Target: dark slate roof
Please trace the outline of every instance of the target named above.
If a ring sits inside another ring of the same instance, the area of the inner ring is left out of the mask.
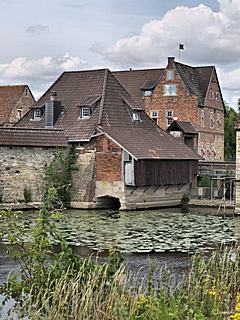
[[[105,132],[111,139],[115,141],[128,152],[137,160],[144,159],[150,159],[189,160],[199,160],[200,158],[198,155],[185,145],[177,140],[158,126],[155,125],[150,128],[140,128],[134,127],[130,128],[118,127],[113,127],[103,128],[103,132]]]
[[[181,77],[187,89],[191,95],[199,96],[198,97],[199,101],[199,105],[203,106],[207,92],[208,87],[210,82],[212,73],[215,67],[211,66],[201,67],[192,67],[181,63],[175,62],[174,61],[174,65],[176,69]]]
[[[64,113],[59,118],[53,128],[62,129],[69,142],[88,140],[92,139],[99,129],[108,135],[118,143],[137,159],[193,159],[197,160],[198,156],[190,149],[178,141],[156,125],[146,114],[143,110],[139,110],[139,105],[125,89],[110,71],[106,70],[97,70],[74,72],[65,72],[38,101],[38,105],[41,106],[50,98],[50,91],[54,90],[57,94],[57,98],[62,102]],[[79,106],[90,102],[92,104],[94,100],[89,98],[95,96],[95,104],[92,115],[89,119],[83,119],[79,118]],[[24,126],[29,128],[40,127],[44,127],[44,115],[40,121],[31,121],[30,111],[24,118],[17,123],[17,126]],[[141,121],[133,121],[133,114],[137,109],[140,114]]]
[[[24,85],[16,85],[12,86],[0,86],[0,125],[4,123],[4,122],[8,122],[9,118],[10,115],[16,104],[22,95],[24,91],[24,89],[28,86]]]
[[[172,131],[176,131],[176,128],[179,132],[179,130],[184,133],[187,134],[193,134],[197,135],[198,134],[196,130],[192,124],[190,123],[192,122],[180,121],[173,121],[169,127],[167,129],[168,132]]]
[[[143,94],[142,90],[149,90],[154,88],[160,79],[164,71],[164,69],[145,69],[143,70],[136,70],[120,71],[116,71],[112,72],[113,74],[118,80],[121,84],[131,95],[136,102],[144,108],[143,105]]]
[[[23,146],[46,147],[68,147],[67,139],[64,137],[63,131],[59,130],[51,129],[53,130],[45,129],[37,129],[15,128],[0,128],[0,146]]]

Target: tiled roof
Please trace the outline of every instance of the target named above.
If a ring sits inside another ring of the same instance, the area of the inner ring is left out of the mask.
[[[138,160],[143,159],[156,159],[189,160],[199,160],[200,158],[198,155],[185,145],[177,140],[169,134],[160,128],[156,124],[150,128],[133,127],[129,128],[125,127],[113,127],[103,128],[103,131],[111,138],[115,141],[134,157],[134,158]]]
[[[143,94],[142,90],[153,90],[155,86],[156,86],[165,70],[166,69],[147,69],[143,70],[139,70],[119,71],[113,72],[113,74],[139,104],[143,105]],[[198,96],[199,101],[199,105],[204,105],[204,103],[207,92],[208,87],[214,67],[212,66],[198,67],[194,67],[177,62],[174,62],[174,66],[181,77],[186,87],[190,94]]]
[[[133,98],[138,104],[142,106],[142,109],[144,109],[143,104],[143,94],[142,90],[146,90],[148,89],[150,90],[149,86],[154,87],[157,83],[162,75],[164,71],[164,69],[152,69],[136,70],[132,70],[132,69],[128,71],[118,71],[112,72],[112,73],[126,90],[130,93]]]
[[[4,122],[8,122],[9,117],[13,109],[18,101],[22,95],[24,90],[26,87],[26,85],[15,85],[13,86],[0,86],[0,125],[4,123]]]
[[[198,96],[199,101],[199,105],[203,106],[207,92],[208,86],[210,82],[212,73],[214,69],[214,67],[213,66],[201,67],[192,67],[181,63],[175,62],[174,64],[176,68],[187,88],[190,94],[197,96]]]
[[[37,105],[41,106],[49,100],[50,92],[54,90],[57,94],[57,99],[61,101],[63,106],[63,113],[54,126],[54,128],[62,129],[69,142],[90,140],[99,129],[103,131],[138,159],[193,159],[197,160],[198,156],[190,149],[178,141],[156,125],[146,114],[143,110],[139,110],[139,105],[125,89],[109,70],[97,70],[74,72],[65,72],[39,100]],[[84,105],[87,103],[92,103],[94,99],[90,100],[90,96],[95,97],[96,104],[89,119],[83,119],[79,117],[79,106]],[[24,126],[29,128],[40,127],[44,127],[44,113],[40,121],[31,121],[30,111],[24,118],[17,123],[17,126]],[[133,112],[139,112],[141,121],[133,121]],[[96,98],[100,95],[100,99]]]
[[[0,128],[0,146],[23,146],[46,147],[67,147],[69,146],[65,137],[63,131],[59,130],[39,129],[14,128],[13,128]]]
[[[168,132],[176,130],[176,128],[183,132],[183,133],[190,134],[198,134],[196,130],[192,124],[190,123],[192,122],[180,121],[173,121],[169,127],[167,129]]]

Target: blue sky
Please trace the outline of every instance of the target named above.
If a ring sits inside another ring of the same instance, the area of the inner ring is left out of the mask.
[[[38,96],[65,70],[76,70],[106,67],[113,69],[156,67],[164,67],[168,56],[174,55],[178,58],[178,43],[185,43],[185,49],[182,53],[181,61],[193,65],[200,65],[213,64],[217,67],[225,99],[234,105],[240,93],[240,44],[238,45],[240,33],[239,21],[240,15],[240,0],[234,0],[181,0],[68,0],[44,0],[40,2],[25,0],[0,0],[1,9],[0,14],[1,23],[0,36],[1,40],[0,63],[0,84],[27,83],[32,87],[34,93]]]

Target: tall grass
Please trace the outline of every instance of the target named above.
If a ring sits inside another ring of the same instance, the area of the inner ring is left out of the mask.
[[[240,285],[240,247],[222,248],[213,252],[209,257],[195,255],[192,262],[192,267],[184,285],[170,291],[167,283],[162,283],[162,287],[155,289],[150,276],[147,286],[138,285],[139,279],[135,279],[135,285],[133,285],[134,275],[127,274],[123,264],[114,271],[111,264],[98,266],[88,271],[83,263],[77,274],[67,272],[54,282],[51,275],[42,290],[36,291],[33,284],[31,291],[21,307],[15,308],[21,315],[28,315],[29,319],[38,320],[42,319],[55,320],[69,319],[86,320],[106,320],[110,319],[123,320],[201,320],[207,320],[240,319],[240,313],[234,310],[240,303],[235,300],[239,297]]]

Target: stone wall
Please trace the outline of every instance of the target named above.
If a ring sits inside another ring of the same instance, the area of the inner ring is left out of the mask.
[[[18,203],[24,202],[24,189],[27,188],[31,189],[33,202],[41,202],[44,188],[44,183],[43,179],[45,166],[53,159],[54,148],[43,148],[21,147],[0,147],[0,195],[2,203]]]

